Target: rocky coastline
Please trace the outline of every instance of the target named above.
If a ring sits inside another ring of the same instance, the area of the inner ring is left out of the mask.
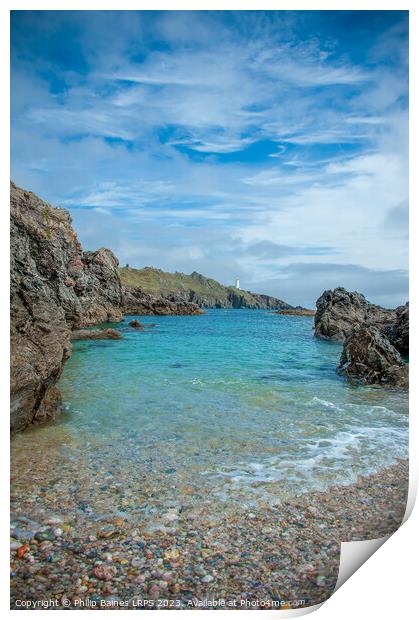
[[[408,486],[408,464],[404,460],[375,474],[361,477],[354,483],[271,503],[263,501],[255,508],[223,506],[208,501],[205,488],[182,487],[182,500],[177,501],[170,486],[170,497],[161,497],[148,473],[140,481],[130,472],[113,471],[105,454],[94,459],[94,470],[85,466],[82,448],[58,473],[53,460],[62,461],[65,442],[57,425],[51,425],[59,435],[34,441],[29,431],[20,435],[12,456],[11,608],[16,609],[18,600],[56,599],[56,608],[82,609],[81,601],[105,602],[105,608],[136,608],[132,601],[148,599],[152,609],[165,608],[165,601],[175,601],[180,609],[194,608],[194,602],[221,599],[239,607],[245,599],[254,610],[264,608],[260,601],[283,608],[315,605],[330,597],[338,575],[340,541],[374,538],[394,532],[403,520]],[[109,249],[84,252],[72,227],[68,211],[52,207],[33,194],[11,184],[11,426],[13,433],[55,418],[60,409],[60,395],[56,384],[71,353],[71,340],[119,339],[122,332],[105,324],[121,322],[125,314],[203,314],[198,304],[181,296],[152,294],[122,283],[117,259]],[[401,356],[408,353],[409,305],[390,311],[368,303],[360,294],[338,289],[326,291],[317,302],[315,335],[345,343],[338,371],[349,378],[390,387],[407,388],[407,368]],[[277,313],[312,317],[312,310],[285,304]],[[138,506],[156,502],[145,520],[138,519]],[[142,331],[147,327],[134,318],[128,327]],[[261,307],[268,307],[272,298],[260,296]],[[172,470],[164,468],[164,475],[171,476]]]
[[[341,287],[325,291],[317,301],[314,323],[315,336],[323,339],[343,342],[343,350],[337,369],[338,373],[352,380],[359,381],[366,384],[408,389],[409,381],[408,366],[401,357],[409,354],[409,303],[394,309],[386,309],[371,303],[360,293],[347,291]]]
[[[135,295],[135,291],[140,291],[158,299],[163,299],[176,302],[182,301],[188,304],[192,303],[203,309],[216,308],[287,310],[293,307],[284,301],[271,296],[255,293],[230,286],[225,286],[213,279],[204,276],[196,271],[188,275],[180,272],[171,273],[163,271],[154,267],[146,267],[142,269],[136,269],[127,265],[119,270],[122,283],[130,295]]]
[[[173,298],[167,299],[154,298],[139,291],[126,290],[122,285],[118,269],[118,260],[110,250],[103,248],[96,251],[84,251],[71,224],[70,214],[64,209],[53,207],[34,194],[11,184],[11,432],[18,432],[35,423],[42,423],[55,418],[60,411],[61,397],[56,385],[66,361],[71,356],[71,341],[77,329],[98,324],[120,322],[126,313],[163,314],[198,314],[202,312],[197,305]]]
[[[165,287],[173,285],[172,277],[183,284],[176,294],[151,294],[136,286],[129,286],[127,282],[137,282],[139,270],[119,269],[118,260],[110,250],[84,251],[71,224],[70,214],[64,209],[52,207],[34,194],[11,183],[11,431],[17,432],[34,423],[41,423],[54,418],[60,410],[60,394],[56,386],[66,361],[71,355],[71,339],[113,336],[77,334],[79,328],[105,323],[121,322],[124,314],[163,315],[199,315],[204,311],[199,307],[271,308],[282,314],[298,316],[313,316],[313,311],[264,295],[257,295],[221,285],[199,274],[165,274],[149,267],[141,271],[148,276],[163,282]],[[341,374],[370,383],[407,388],[407,369],[399,354],[408,355],[409,304],[392,310],[385,309],[368,302],[363,295],[337,288],[324,292],[317,301],[314,322],[315,337],[344,342],[344,351],[338,369]],[[375,340],[375,362],[367,351],[366,343]],[[376,334],[361,332],[358,327],[379,329],[379,347]],[[392,349],[391,364],[384,352]],[[188,289],[192,282],[195,289]]]
[[[173,295],[166,297],[148,294],[138,288],[123,286],[123,310],[124,314],[139,315],[199,315],[205,313],[196,303],[187,301]]]

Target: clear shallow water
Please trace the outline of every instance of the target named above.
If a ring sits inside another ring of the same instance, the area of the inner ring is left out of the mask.
[[[260,500],[275,501],[285,496],[353,481],[359,474],[373,472],[401,457],[407,457],[408,437],[407,395],[396,391],[349,385],[335,373],[342,345],[313,339],[312,317],[279,316],[265,311],[211,310],[202,316],[139,317],[143,324],[157,323],[156,327],[138,331],[127,326],[131,316],[119,327],[125,338],[119,341],[81,341],[74,343],[74,356],[67,362],[60,384],[68,412],[53,425],[24,434],[16,440],[33,444],[30,435],[37,434],[46,460],[57,478],[70,461],[77,464],[81,479],[92,481],[118,479],[133,487],[138,494],[167,502],[186,494],[191,500],[257,504]]]

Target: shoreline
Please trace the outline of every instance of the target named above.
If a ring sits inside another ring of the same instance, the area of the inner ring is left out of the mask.
[[[83,530],[59,517],[46,519],[30,539],[12,543],[11,609],[17,609],[16,600],[52,599],[57,601],[55,608],[87,609],[136,608],[135,599],[154,601],[147,608],[213,609],[215,601],[225,601],[214,608],[262,609],[278,607],[280,601],[291,602],[291,607],[315,605],[328,599],[333,591],[338,574],[340,542],[377,538],[396,531],[404,517],[408,488],[408,460],[400,460],[376,473],[360,477],[350,485],[332,487],[324,491],[305,493],[272,506],[261,502],[259,509],[235,511],[221,517],[208,506],[200,505],[191,510],[171,509],[162,516],[164,525],[153,529],[138,527],[119,516],[100,528],[96,521]],[[11,522],[23,524],[18,515]]]

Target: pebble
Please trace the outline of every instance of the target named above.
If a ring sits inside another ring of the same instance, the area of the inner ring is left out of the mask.
[[[204,583],[209,583],[213,581],[214,579],[214,577],[210,574],[206,574],[202,579],[201,581]]]
[[[96,578],[104,581],[108,581],[110,580],[115,576],[116,572],[115,568],[111,566],[107,566],[102,564],[98,565],[96,565],[93,570],[93,574]]]
[[[18,558],[22,558],[28,552],[30,548],[29,545],[25,544],[22,544],[17,550],[17,554],[16,554]]]
[[[59,525],[63,523],[63,519],[61,517],[57,516],[49,516],[45,521],[46,524],[49,525]]]
[[[169,550],[164,553],[164,558],[168,560],[175,560],[179,558],[180,554],[179,550],[176,548],[174,548]]]
[[[22,543],[18,540],[14,538],[11,538],[10,541],[10,549],[13,551],[15,551],[19,549],[22,545]]]
[[[179,519],[179,515],[178,513],[173,511],[170,511],[163,515],[162,520],[165,522],[170,522],[168,523],[175,521]]]
[[[54,539],[55,537],[54,530],[50,529],[40,531],[36,532],[34,537],[37,541],[41,542],[44,541],[50,541]]]

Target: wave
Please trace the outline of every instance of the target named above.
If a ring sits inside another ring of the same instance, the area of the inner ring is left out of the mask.
[[[399,458],[406,458],[408,454],[408,428],[381,428],[360,426],[340,431],[333,437],[325,437],[314,440],[301,442],[299,448],[304,456],[296,459],[289,451],[282,455],[274,456],[260,461],[242,462],[232,469],[227,466],[219,468],[214,477],[227,478],[233,485],[298,481],[308,483],[312,487],[320,475],[329,476],[331,484],[340,476],[342,484],[352,482],[356,477],[355,472],[371,473],[395,462]]]

